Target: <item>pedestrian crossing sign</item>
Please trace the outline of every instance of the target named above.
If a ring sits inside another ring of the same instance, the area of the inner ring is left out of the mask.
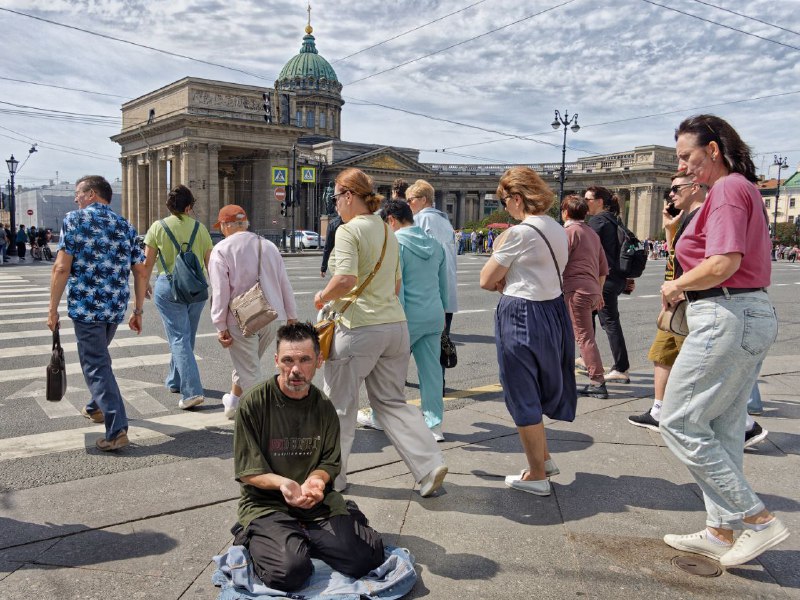
[[[301,183],[316,183],[316,169],[313,167],[301,167]]]
[[[282,186],[288,184],[288,167],[272,167],[272,186]]]

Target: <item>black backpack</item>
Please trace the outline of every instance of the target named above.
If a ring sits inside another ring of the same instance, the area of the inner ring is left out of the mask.
[[[619,262],[619,272],[623,277],[632,279],[640,277],[644,273],[648,258],[648,254],[642,243],[635,234],[621,223],[618,218],[608,214],[607,217],[613,221],[617,228],[618,239],[620,243]]]
[[[159,221],[168,236],[178,251],[172,273],[168,273],[162,254],[159,251],[159,257],[163,270],[170,282],[173,300],[178,303],[189,304],[204,301],[208,298],[208,285],[206,281],[201,263],[197,257],[191,250],[200,225],[196,221],[189,243],[179,244],[163,219]]]

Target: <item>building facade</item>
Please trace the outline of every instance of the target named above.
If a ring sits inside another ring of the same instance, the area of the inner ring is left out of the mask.
[[[437,164],[419,162],[419,150],[341,141],[342,87],[329,63],[318,52],[309,22],[300,52],[283,67],[272,89],[187,77],[122,105],[122,131],[111,138],[121,145],[122,183],[122,213],[141,231],[168,213],[165,204],[168,190],[181,183],[191,188],[197,200],[194,212],[206,226],[214,222],[220,206],[232,203],[241,204],[250,215],[253,229],[266,232],[292,228],[324,231],[324,219],[333,206],[325,199],[337,174],[348,167],[358,167],[373,177],[380,192],[387,196],[394,178],[429,180],[436,190],[436,206],[448,214],[455,228],[484,217],[500,207],[494,195],[500,175],[511,165]],[[625,222],[639,237],[654,237],[661,227],[662,198],[678,165],[673,147],[643,146],[624,152],[579,159],[566,165],[565,193],[580,193],[591,184],[607,187],[619,196]],[[556,191],[561,163],[530,164]],[[281,213],[281,189],[293,181],[297,203],[285,218]]]
[[[58,233],[62,225],[65,215],[69,212],[77,209],[75,202],[75,184],[67,182],[62,182],[36,188],[20,189],[15,193],[16,224],[23,224],[27,227],[34,226],[38,229],[43,228],[49,228]],[[120,213],[122,206],[122,182],[118,179],[110,182],[113,192],[111,206],[114,211]],[[32,214],[28,214],[29,210]]]

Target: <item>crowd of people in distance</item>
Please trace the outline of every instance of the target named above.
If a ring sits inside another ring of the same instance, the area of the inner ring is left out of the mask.
[[[10,228],[0,222],[0,264],[6,263],[10,261],[8,254],[13,244],[19,261],[26,261],[27,246],[30,245],[30,253],[33,261],[53,261],[53,256],[49,245],[52,239],[52,228],[38,228],[31,226],[26,230],[24,224],[20,224],[16,232],[12,232]]]
[[[456,255],[469,250],[487,253],[479,278],[480,288],[499,295],[494,316],[496,355],[505,404],[519,436],[524,459],[519,472],[505,477],[506,487],[546,497],[560,471],[548,447],[543,418],[573,422],[579,397],[609,398],[608,384],[630,384],[630,363],[619,308],[619,296],[635,290],[635,275],[626,269],[618,198],[607,188],[592,185],[581,195],[568,195],[558,207],[563,224],[547,215],[556,199],[537,172],[522,166],[509,168],[499,180],[495,196],[515,222],[480,245],[476,231],[454,231],[447,214],[436,208],[434,188],[425,180],[394,182],[389,200],[376,193],[372,177],[351,167],[336,176],[333,196],[337,217],[330,222],[320,273],[325,285],[314,294],[313,306],[336,322],[329,352],[324,360],[316,327],[298,321],[296,298],[277,247],[251,231],[247,212],[238,204],[221,207],[215,225],[224,237],[215,247],[207,229],[193,217],[194,196],[184,185],[171,190],[166,202],[170,215],[151,224],[139,248],[133,226],[110,210],[111,188],[102,176],[83,177],[76,185],[77,210],[65,216],[52,277],[48,327],[59,327],[58,304],[68,283],[68,314],[74,322],[80,363],[91,395],[83,416],[105,425],[105,435],[95,443],[102,452],[128,446],[126,410],[112,371],[108,347],[129,306],[128,276],[133,272],[135,300],[128,326],[140,334],[146,297],[154,300],[173,357],[163,383],[186,410],[205,402],[204,388],[193,350],[208,292],[188,301],[175,291],[187,253],[210,286],[211,320],[232,363],[231,385],[223,397],[223,413],[234,422],[234,465],[242,491],[234,542],[249,549],[259,579],[285,592],[300,588],[311,572],[311,557],[321,557],[339,572],[359,578],[384,560],[384,543],[354,502],[344,500],[349,460],[358,425],[383,430],[412,475],[423,498],[437,494],[449,472],[438,443],[446,439],[444,344],[458,309]],[[654,398],[650,411],[629,417],[630,424],[660,432],[667,447],[685,465],[703,493],[707,527],[695,534],[665,534],[664,542],[674,548],[716,559],[723,566],[743,565],[790,535],[750,486],[742,470],[744,449],[768,435],[751,417],[762,410],[756,377],[777,333],[777,317],[768,293],[774,251],[749,149],[729,123],[711,114],[684,119],[676,131],[678,168],[662,212],[665,241],[648,241],[651,258],[667,258],[660,297],[665,310],[684,302],[689,334],[657,330],[648,357],[654,368]],[[232,314],[231,302],[259,284],[276,318],[255,332],[248,332]],[[419,376],[421,410],[406,402],[404,386],[412,356]],[[595,338],[596,319],[608,337],[612,363],[605,369]],[[262,358],[274,342],[276,375],[270,376]],[[358,410],[361,383],[366,387],[369,410]],[[324,385],[319,390],[311,381],[321,367]],[[586,373],[590,383],[578,386],[575,373]]]

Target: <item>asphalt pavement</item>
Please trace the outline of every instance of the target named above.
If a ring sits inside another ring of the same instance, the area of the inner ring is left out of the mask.
[[[787,541],[748,564],[708,577],[690,574],[673,563],[681,554],[662,543],[664,533],[691,533],[705,526],[700,491],[655,432],[630,425],[626,417],[648,409],[652,392],[652,372],[638,350],[630,385],[610,384],[610,400],[581,398],[574,423],[545,421],[550,449],[562,473],[553,479],[553,495],[543,498],[506,488],[502,479],[525,465],[515,428],[501,398],[491,346],[491,299],[478,306],[465,301],[456,338],[464,365],[449,376],[442,448],[450,471],[440,494],[423,500],[410,474],[382,432],[359,429],[349,467],[347,496],[355,500],[387,543],[407,547],[416,557],[419,580],[407,598],[721,598],[800,598],[800,506],[798,502],[800,383],[796,346],[799,320],[796,305],[800,268],[779,263],[774,293],[782,323],[781,334],[764,364],[760,379],[766,412],[757,419],[770,433],[764,442],[746,451],[745,472],[759,495],[794,533]],[[190,414],[166,405],[170,395],[159,388],[163,341],[146,341],[144,354],[124,340],[115,357],[135,399],[130,448],[112,457],[90,448],[102,429],[70,414],[44,419],[32,388],[35,367],[21,355],[47,341],[19,337],[35,325],[8,322],[40,317],[16,316],[14,304],[31,304],[44,276],[29,267],[0,268],[0,409],[4,415],[0,432],[0,599],[216,598],[218,591],[211,583],[212,557],[230,545],[238,495],[230,452],[231,429],[216,404]],[[634,312],[635,302],[655,303],[659,269],[622,308],[632,322],[642,320],[642,333],[632,325],[629,346],[638,349],[649,345],[648,311]],[[225,372],[229,366],[202,348],[203,372]],[[482,258],[462,257],[458,270],[475,274]],[[310,287],[319,285],[318,273],[306,267]],[[409,399],[415,398],[413,373],[409,375]],[[463,291],[486,299],[468,285]],[[469,345],[481,346],[480,353],[467,352]],[[157,337],[156,326],[142,334]],[[81,405],[76,397],[64,409]],[[292,284],[302,289],[302,275]]]

